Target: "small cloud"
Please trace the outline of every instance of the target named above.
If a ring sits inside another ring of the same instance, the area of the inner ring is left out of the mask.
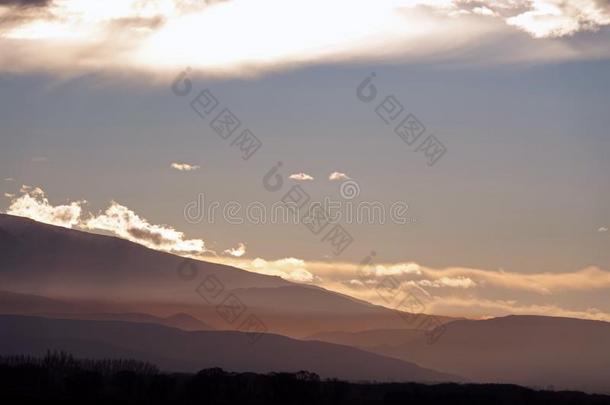
[[[3,181],[12,182],[14,181],[14,178],[10,177],[8,177],[3,179],[5,180]]]
[[[31,158],[32,162],[36,162],[38,163],[43,162],[47,162],[48,160],[48,158],[43,156],[37,156],[35,157]]]
[[[15,194],[8,193],[4,193],[4,196],[8,198],[12,198],[15,197]]]
[[[302,173],[298,173],[290,175],[289,178],[293,180],[302,181],[307,181],[314,180],[314,179],[311,175],[301,172]]]
[[[348,180],[351,178],[346,174],[341,172],[337,172],[335,171],[329,175],[329,180],[331,181]]]
[[[497,13],[492,10],[488,8],[483,6],[484,7],[476,7],[472,9],[472,12],[479,15],[488,16],[497,16]]]
[[[187,163],[183,163],[173,162],[170,167],[179,171],[193,171],[198,169],[201,167],[198,165],[192,165]]]
[[[598,232],[602,233],[607,232],[608,232],[608,228],[606,227],[600,227],[599,229],[598,227]]]
[[[227,254],[235,257],[239,257],[243,256],[246,252],[246,248],[244,243],[238,243],[238,247],[236,248],[228,249],[223,251],[224,254]]]

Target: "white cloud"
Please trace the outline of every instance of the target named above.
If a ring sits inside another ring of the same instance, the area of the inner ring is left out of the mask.
[[[345,180],[349,180],[350,178],[347,174],[340,172],[335,172],[337,171],[333,172],[329,175],[329,180],[332,181]]]
[[[376,265],[375,268],[374,273],[377,277],[381,277],[391,275],[421,275],[421,271],[419,265],[415,263],[399,263],[401,264],[387,265]]]
[[[186,163],[180,163],[174,162],[172,163],[171,164],[171,168],[181,171],[191,171],[199,169],[201,167],[198,165],[193,165]]]
[[[81,206],[86,201],[76,201],[66,205],[61,205],[55,206],[51,205],[43,190],[37,187],[32,187],[24,185],[20,190],[21,196],[12,200],[7,211],[8,214],[30,218],[40,222],[70,228],[79,223],[82,209]]]
[[[110,232],[122,238],[139,243],[150,248],[160,250],[182,254],[201,254],[206,252],[205,244],[203,240],[199,239],[185,239],[184,233],[176,230],[170,226],[152,224],[128,208],[118,203],[113,201],[106,211],[96,216],[91,215],[88,219],[83,222],[81,226],[87,229],[94,230],[100,230]]]
[[[536,38],[555,37],[570,35],[580,31],[589,30],[594,30],[602,26],[610,24],[610,7],[602,2],[594,0],[574,0],[570,1],[558,0],[533,0],[531,4],[531,8],[524,12],[506,19],[507,24],[515,26],[527,32]]]
[[[599,229],[598,227],[598,232],[602,233],[604,232],[608,232],[608,228],[606,227],[600,227]]]
[[[184,233],[176,230],[170,226],[152,224],[128,208],[116,202],[112,202],[104,212],[97,215],[89,214],[87,218],[83,219],[82,205],[87,201],[75,201],[68,204],[55,206],[51,205],[42,188],[25,186],[20,189],[21,195],[17,198],[13,197],[6,214],[27,217],[37,221],[69,228],[80,228],[91,230],[105,231],[127,240],[138,243],[150,248],[167,252],[197,257],[215,253],[207,249],[202,239],[186,239]],[[239,244],[238,249],[233,249],[234,253],[239,253],[243,244]]]
[[[4,180],[8,182],[13,182],[14,180],[14,178],[10,177],[4,178]]]
[[[8,198],[12,198],[15,197],[15,194],[10,193],[6,193],[5,191],[4,196]]]
[[[497,14],[492,10],[486,7],[476,7],[472,9],[472,11],[473,13],[486,16],[496,16]]]
[[[189,65],[205,73],[229,75],[250,75],[262,71],[301,65],[349,61],[412,58],[436,58],[440,55],[460,55],[460,50],[473,48],[489,42],[505,41],[508,33],[526,32],[534,38],[559,37],[597,29],[610,23],[610,14],[603,0],[387,0],[231,0],[213,3],[164,0],[109,0],[102,2],[79,0],[55,0],[46,8],[3,7],[6,17],[0,36],[0,64],[6,71],[45,70],[64,72],[68,70],[129,69],[170,73]],[[590,58],[588,52],[608,54],[601,49],[579,49],[532,41],[526,56],[533,59],[548,57],[548,52],[559,58],[575,57],[579,52]],[[523,56],[524,49],[513,50],[515,59]],[[494,46],[506,54],[512,47]]]
[[[279,276],[287,280],[299,282],[312,282],[314,279],[314,275],[306,269],[305,261],[295,258],[286,258],[273,261],[268,261],[261,258],[256,258],[245,266],[248,270],[263,274]]]
[[[239,257],[243,256],[246,252],[246,247],[244,243],[238,243],[238,244],[237,248],[233,248],[229,249],[223,251],[224,254],[227,254],[234,257]]]
[[[450,277],[442,277],[437,280],[427,280],[427,279],[416,281],[411,281],[406,284],[413,285],[418,285],[424,287],[443,288],[441,287],[460,288],[465,288],[463,289],[472,288],[478,285],[471,279],[467,277],[458,277],[454,278]]]
[[[308,174],[302,172],[300,173],[296,173],[289,176],[289,178],[294,180],[301,181],[309,181],[314,180],[314,178]]]

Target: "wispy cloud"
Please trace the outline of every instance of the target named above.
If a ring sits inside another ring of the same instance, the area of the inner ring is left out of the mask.
[[[10,177],[8,177],[3,179],[7,182],[13,182],[14,180],[14,178]]]
[[[314,281],[314,275],[306,269],[305,261],[295,258],[286,258],[273,261],[268,261],[261,258],[256,258],[246,265],[246,269],[263,274],[279,276],[287,280],[299,282],[310,282]]]
[[[276,260],[268,260],[258,257],[254,259],[249,259],[230,257],[217,257],[209,259],[211,261],[236,267],[256,273],[280,277],[286,280],[301,283],[312,283],[322,280],[308,270],[308,263],[304,260],[292,257],[288,257]]]
[[[289,176],[290,179],[300,181],[310,181],[315,179],[310,175],[302,172],[300,173],[296,173]]]
[[[333,172],[329,175],[329,180],[332,181],[349,180],[350,178],[347,174],[340,172],[335,172],[337,171]]]
[[[246,252],[246,247],[244,243],[238,243],[238,245],[236,248],[232,248],[224,250],[223,253],[234,257],[242,257]]]
[[[598,227],[598,232],[602,233],[607,232],[608,232],[608,228],[603,226],[599,228]]]
[[[467,277],[460,276],[455,278],[449,277],[442,277],[436,280],[430,280],[426,279],[415,281],[411,281],[407,282],[407,285],[417,285],[423,287],[441,288],[445,287],[456,288],[464,288],[464,289],[476,287],[477,283],[471,279]]]
[[[562,292],[580,292],[586,295],[595,290],[610,290],[610,272],[593,267],[566,273],[546,273],[524,274],[490,270],[461,268],[433,269],[413,263],[399,263],[364,266],[354,263],[305,261],[297,258],[289,258],[273,261],[258,258],[253,260],[241,259],[215,258],[217,262],[228,264],[258,273],[279,276],[287,280],[316,284],[322,287],[380,305],[389,305],[381,298],[380,289],[393,288],[397,298],[414,287],[421,291],[426,291],[431,301],[427,304],[426,312],[453,316],[482,318],[512,314],[528,314],[572,317],[610,321],[610,313],[595,308],[581,309],[571,309],[565,302],[561,305]],[[508,295],[515,295],[514,299],[498,299],[493,297]],[[552,297],[557,303],[548,303]]]
[[[610,313],[604,311],[600,309],[593,307],[582,310],[569,309],[559,305],[543,304],[521,304],[515,300],[499,300],[471,297],[461,297],[449,296],[441,297],[437,296],[429,304],[428,310],[435,313],[451,316],[467,317],[472,318],[488,318],[494,316],[519,315],[532,315],[576,318],[605,321],[610,323]]]
[[[182,163],[174,162],[170,164],[171,168],[175,169],[179,171],[192,171],[200,169],[200,165],[194,165],[187,163]]]

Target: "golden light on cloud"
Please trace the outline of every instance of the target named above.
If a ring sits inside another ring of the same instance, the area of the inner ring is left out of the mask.
[[[561,37],[610,24],[610,8],[600,0],[581,0],[570,2],[551,0],[485,0],[478,2],[441,0],[230,0],[210,3],[185,0],[111,0],[100,2],[89,0],[54,0],[36,7],[3,6],[0,24],[0,67],[14,71],[54,69],[133,69],[157,72],[174,72],[187,66],[212,74],[236,75],[253,74],[259,71],[298,65],[370,59],[431,58],[459,57],[459,50],[479,46],[524,31],[534,38]],[[576,57],[579,51],[574,48],[532,40],[527,45],[539,52],[526,52],[529,58]]]

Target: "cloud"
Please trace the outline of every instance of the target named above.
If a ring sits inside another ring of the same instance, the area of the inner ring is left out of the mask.
[[[310,282],[314,281],[314,275],[306,269],[305,261],[293,257],[289,258],[285,258],[273,261],[268,261],[258,257],[245,266],[247,270],[253,271],[262,274],[279,276],[287,280],[299,282]]]
[[[92,215],[81,224],[82,227],[91,230],[106,231],[125,239],[141,244],[150,248],[170,252],[181,254],[189,254],[194,255],[206,252],[205,244],[203,240],[199,239],[186,239],[184,233],[176,230],[170,226],[152,224],[125,206],[113,201],[109,207],[104,212],[97,215]]]
[[[474,52],[463,53],[462,50],[483,49],[480,58],[516,61],[608,56],[608,50],[603,47],[577,47],[567,42],[544,42],[535,39],[568,37],[582,31],[594,31],[610,24],[610,13],[606,2],[595,0],[390,0],[233,0],[218,2],[199,2],[171,0],[111,0],[99,2],[81,0],[29,1],[12,1],[0,3],[0,66],[9,71],[97,71],[101,69],[173,73],[187,65],[207,74],[239,76],[303,65],[370,60],[446,60],[471,61]],[[496,56],[489,56],[488,49],[496,49]],[[40,7],[23,7],[33,3]],[[531,38],[523,38],[522,33],[528,34]]]
[[[8,209],[7,214],[25,217],[44,223],[70,228],[79,223],[82,209],[81,207],[86,201],[76,201],[66,205],[62,205],[54,206],[50,204],[44,192],[41,188],[24,185],[20,190],[21,196],[12,200]]]
[[[411,281],[407,282],[407,285],[418,285],[422,287],[427,287],[440,288],[444,287],[457,288],[465,288],[463,289],[472,288],[478,285],[471,279],[467,277],[458,277],[454,278],[448,277],[442,277],[437,280],[427,280],[427,279],[416,281]]]
[[[506,19],[507,24],[515,26],[527,32],[536,38],[557,37],[572,35],[580,31],[590,31],[606,25],[610,24],[610,8],[607,4],[594,0],[578,0],[574,1],[554,0],[534,0],[531,4],[531,8],[515,16]]]
[[[399,263],[401,264],[387,265],[378,265],[374,266],[374,276],[381,277],[391,275],[406,275],[410,274],[415,275],[421,275],[420,266],[414,263]]]
[[[238,243],[238,244],[237,248],[233,248],[229,249],[223,251],[224,254],[227,254],[234,257],[239,257],[243,256],[246,252],[246,247],[244,243]]]
[[[339,172],[332,172],[329,176],[329,180],[332,181],[336,181],[341,180],[341,181],[345,180],[349,180],[350,178],[347,174]]]
[[[78,228],[96,231],[105,231],[117,236],[143,245],[152,249],[200,258],[206,256],[216,254],[211,250],[207,249],[205,243],[202,239],[187,239],[184,233],[176,230],[172,226],[152,224],[138,215],[132,210],[125,206],[113,201],[105,211],[95,215],[90,213],[85,217],[82,208],[86,201],[75,201],[68,204],[55,206],[51,205],[42,188],[23,185],[20,191],[22,195],[16,198],[10,194],[5,196],[12,198],[7,214],[27,217],[37,221],[69,228]],[[239,253],[241,248],[245,250],[245,246],[240,243],[237,249],[231,249],[235,253]]]
[[[266,260],[262,258],[251,260],[242,257],[245,252],[245,244],[239,243],[237,247],[223,251],[227,256],[210,258],[211,261],[232,265],[257,273],[278,276],[291,281],[313,284],[377,304],[388,305],[379,295],[380,286],[395,288],[397,296],[415,287],[429,297],[425,312],[459,316],[489,317],[510,314],[533,314],[555,316],[566,316],[590,319],[610,320],[610,315],[602,309],[584,304],[586,300],[599,301],[596,297],[610,289],[610,272],[594,266],[570,272],[550,272],[522,273],[459,267],[433,268],[412,262],[358,264],[354,263],[325,261],[307,261],[293,257],[276,260]],[[213,252],[207,249],[203,239],[187,239],[183,233],[167,225],[154,225],[127,207],[113,201],[105,211],[95,215],[90,214],[83,220],[82,208],[86,201],[77,201],[55,206],[50,203],[43,190],[38,187],[22,186],[19,197],[12,197],[7,213],[31,218],[38,221],[70,228],[82,228],[95,231],[103,231],[157,250],[200,258]],[[567,308],[575,302],[579,302],[578,308]],[[508,296],[512,299],[497,299]]]
[[[559,305],[543,304],[520,304],[514,300],[496,300],[471,297],[465,298],[449,296],[445,297],[437,297],[432,301],[428,303],[427,312],[431,312],[444,315],[474,318],[485,318],[512,315],[531,315],[578,318],[610,322],[610,313],[601,310],[593,307],[582,310],[567,309]]]
[[[192,171],[197,170],[201,167],[198,165],[193,165],[186,163],[181,163],[173,162],[170,167],[179,171]]]
[[[4,196],[8,198],[12,198],[15,197],[15,194],[10,193],[6,193],[5,191]]]
[[[310,181],[315,179],[310,175],[302,172],[300,173],[296,173],[289,176],[289,179],[291,179],[299,181]]]
[[[288,280],[316,284],[324,288],[380,305],[388,306],[388,301],[382,299],[380,290],[395,288],[394,295],[397,302],[409,291],[426,300],[423,312],[462,317],[484,318],[514,314],[530,314],[548,316],[559,316],[610,321],[610,313],[592,307],[585,309],[570,309],[563,305],[572,305],[569,300],[560,305],[566,291],[581,292],[585,298],[592,291],[610,289],[610,273],[594,267],[568,273],[547,273],[525,274],[488,270],[461,268],[433,269],[413,263],[374,264],[366,266],[355,263],[306,261],[296,258],[288,258],[275,261],[269,261],[259,258],[252,260],[237,260],[218,258],[218,262],[228,264],[258,273],[279,276]],[[511,293],[516,299],[497,299],[498,291],[489,292],[492,287],[505,289],[500,296]],[[554,303],[548,302],[551,296],[558,302]],[[518,302],[523,299],[532,302]],[[531,294],[525,296],[519,292]],[[529,288],[528,283],[534,284]]]
[[[14,178],[10,177],[8,177],[3,179],[5,180],[3,181],[12,182],[14,181]]]
[[[477,14],[487,16],[497,16],[497,13],[492,10],[488,8],[483,6],[484,7],[476,7],[472,9],[473,14]]]
[[[598,232],[602,233],[607,232],[608,232],[608,228],[606,227],[600,227],[599,229],[598,227]]]

